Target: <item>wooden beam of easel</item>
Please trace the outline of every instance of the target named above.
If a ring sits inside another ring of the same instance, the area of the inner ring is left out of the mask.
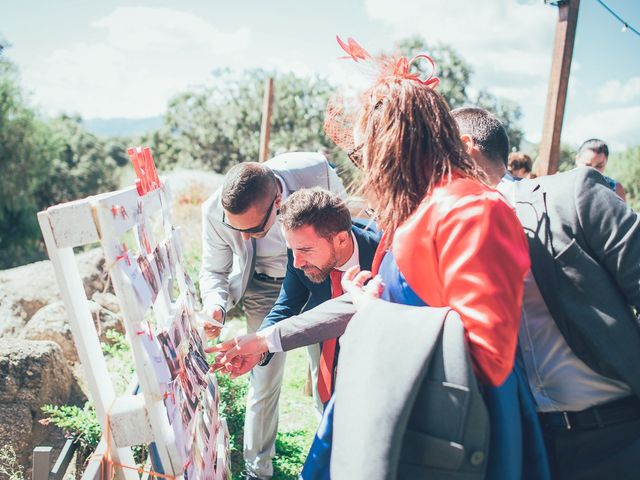
[[[537,175],[543,175],[553,174],[558,171],[560,152],[560,141],[570,73],[580,0],[567,0],[559,4],[559,14],[556,29],[553,56],[545,112],[544,123],[537,164]]]
[[[269,147],[271,124],[271,119],[273,100],[273,78],[268,76],[265,80],[265,89],[263,101],[263,111],[260,140],[259,161],[263,162],[267,160],[269,156]]]

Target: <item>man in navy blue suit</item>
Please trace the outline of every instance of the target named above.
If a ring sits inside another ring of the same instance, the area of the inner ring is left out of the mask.
[[[299,314],[304,310],[309,310],[334,297],[342,294],[340,283],[342,272],[357,264],[363,269],[370,269],[380,237],[379,232],[353,223],[348,209],[343,201],[333,193],[319,188],[299,190],[290,196],[280,211],[281,222],[288,249],[288,261],[286,274],[277,300],[256,334],[236,338],[209,349],[218,352],[225,353],[249,342],[260,342],[269,353],[235,357],[233,365],[214,364],[213,368],[225,369],[234,377],[247,373],[256,365],[267,365],[270,355],[284,350],[278,332],[274,327],[279,321]],[[322,402],[326,403],[332,390],[339,347],[334,339],[323,342],[319,368],[318,389]]]

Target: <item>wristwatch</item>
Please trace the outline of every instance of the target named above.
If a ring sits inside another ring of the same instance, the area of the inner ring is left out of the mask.
[[[259,366],[264,366],[268,365],[269,361],[270,361],[274,354],[275,353],[268,352],[264,352],[261,357],[260,361],[256,364]]]

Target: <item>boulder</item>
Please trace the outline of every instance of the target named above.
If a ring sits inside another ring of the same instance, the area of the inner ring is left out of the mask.
[[[22,331],[21,338],[29,340],[48,340],[56,342],[61,348],[65,358],[71,362],[75,362],[79,359],[65,307],[63,301],[57,301],[40,309],[27,324]],[[109,341],[106,337],[106,331],[113,328],[121,333],[125,332],[120,316],[102,307],[97,302],[89,301],[90,310],[101,341]]]
[[[21,328],[43,307],[61,299],[60,293],[53,270],[51,262],[47,260],[26,265],[6,270],[0,272],[0,337],[19,337]],[[76,256],[80,273],[84,284],[85,291],[88,299],[97,291],[104,291],[107,284],[108,275],[104,268],[104,257],[101,249],[93,249]]]
[[[59,443],[63,440],[57,428],[41,426],[38,421],[44,417],[40,407],[46,404],[82,404],[86,399],[79,389],[59,346],[53,342],[46,342],[9,339],[0,339],[0,376],[3,380],[0,384],[0,446],[9,445],[13,447],[21,465],[29,466],[31,452],[36,445],[49,445],[60,447]]]
[[[107,310],[114,313],[120,313],[120,305],[117,298],[113,293],[109,292],[103,292],[97,291],[92,294],[91,300]]]

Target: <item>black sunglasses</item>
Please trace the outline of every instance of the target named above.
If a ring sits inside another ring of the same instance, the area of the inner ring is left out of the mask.
[[[262,233],[270,217],[276,200],[278,196],[277,192],[263,220],[259,226],[246,229],[240,229],[233,226],[225,222],[225,212],[223,208],[223,213],[222,222],[225,226],[233,230],[243,233],[253,234],[258,233]]]
[[[362,150],[364,146],[364,144],[360,144],[353,149],[349,152],[348,151],[347,155],[350,160],[357,168],[361,169],[362,167],[362,158],[363,160]]]

